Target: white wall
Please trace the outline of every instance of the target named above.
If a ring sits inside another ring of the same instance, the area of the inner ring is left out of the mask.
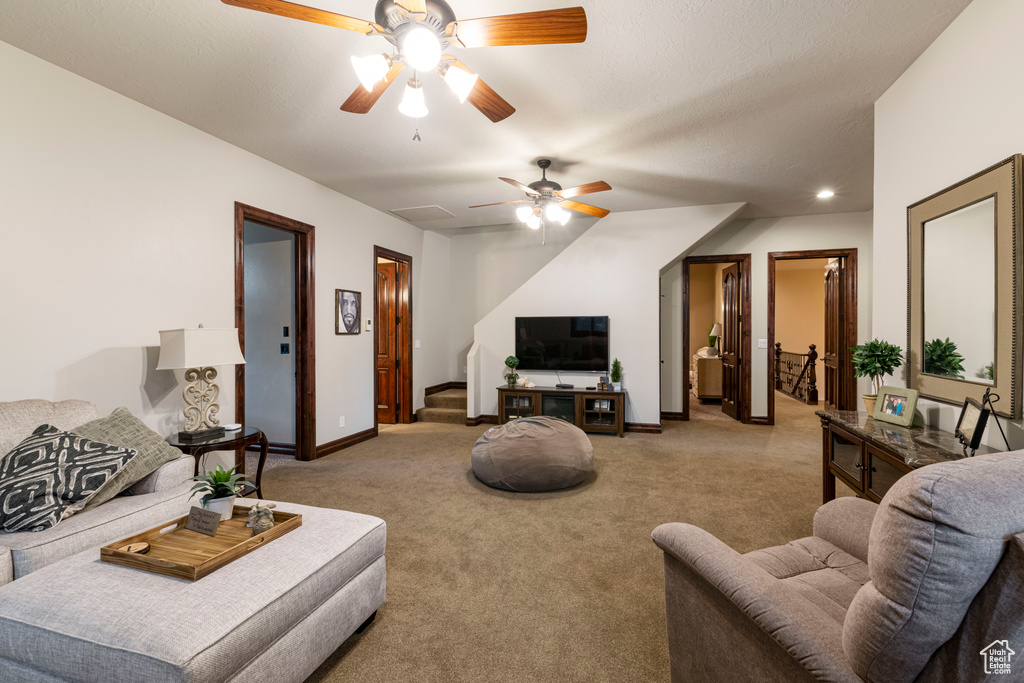
[[[694,250],[692,255],[751,254],[751,313],[752,343],[751,416],[767,417],[769,349],[758,349],[758,339],[767,339],[767,314],[768,292],[767,256],[769,252],[844,248],[856,248],[858,252],[858,341],[870,338],[872,314],[872,220],[870,212],[737,221],[716,233]],[[905,296],[901,295],[882,305],[905,306]],[[861,391],[867,391],[867,382],[862,382]]]
[[[974,0],[963,12],[875,104],[874,253],[876,288],[881,298],[883,291],[906,292],[906,207],[1024,149],[1024,125],[1020,122],[1024,104],[1024,92],[1019,85],[1024,65],[1024,53],[1020,48],[1020,37],[1024,32],[1024,4],[1018,0]],[[872,325],[876,336],[904,346],[906,338],[906,309],[899,301],[876,303]],[[960,408],[922,400],[919,407],[929,423],[951,431]],[[1017,448],[1024,447],[1021,429],[1010,429],[1011,442]],[[1003,447],[997,430],[989,429],[986,438],[990,443]]]
[[[295,350],[294,346],[295,314],[295,238],[293,234],[246,221],[244,225],[245,261],[245,421],[258,426],[272,443],[295,444]],[[288,343],[288,354],[281,354],[281,343]],[[284,327],[289,327],[289,337],[283,337]]]
[[[623,363],[623,386],[629,393],[626,409],[626,421],[660,425],[659,354],[660,273],[681,253],[732,218],[743,204],[722,205],[614,213],[597,223],[479,322],[474,327],[474,344],[468,356],[468,415],[497,414],[497,387],[502,381],[504,359],[514,351],[514,320],[516,316],[566,315],[609,315],[611,354]],[[595,384],[594,375],[561,375],[564,381],[582,386]],[[531,379],[542,386],[555,384],[554,374],[532,373]]]
[[[661,412],[682,413],[682,397],[688,389],[688,382],[683,378],[688,377],[689,362],[683,360],[681,344],[676,344],[673,340],[679,337],[682,326],[682,261],[673,264],[662,273],[660,282],[661,294],[661,366],[660,370],[661,392]],[[711,308],[713,308],[713,292]]]
[[[466,381],[466,358],[473,341],[473,328],[476,323],[594,224],[595,220],[575,215],[567,225],[548,229],[544,245],[539,232],[528,229],[522,224],[516,224],[512,230],[498,226],[494,228],[454,234],[451,238],[451,260],[455,267],[451,269],[450,341],[450,380]]]
[[[334,336],[334,289],[343,288],[372,293],[374,284],[373,244],[414,256],[414,335],[424,341],[415,358],[419,398],[424,384],[447,374],[447,338],[431,338],[444,327],[448,290],[445,238],[428,237],[420,230],[6,44],[0,43],[0,188],[4,210],[3,247],[0,251],[0,319],[4,320],[3,353],[0,363],[0,400],[85,398],[96,402],[103,415],[123,404],[163,434],[180,428],[180,377],[155,369],[159,330],[188,326],[232,327],[234,319],[234,201],[239,201],[315,226],[317,443],[324,443],[373,427],[374,353],[371,334]],[[233,378],[224,373],[221,416],[233,417]],[[343,414],[347,427],[337,427]]]

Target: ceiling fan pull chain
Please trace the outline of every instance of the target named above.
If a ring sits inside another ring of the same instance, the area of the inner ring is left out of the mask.
[[[415,133],[412,139],[414,141],[421,142],[422,140],[417,126]]]

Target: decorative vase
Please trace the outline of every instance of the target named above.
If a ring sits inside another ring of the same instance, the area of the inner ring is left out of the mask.
[[[621,382],[614,382],[612,383],[613,387],[613,390],[617,392],[621,391],[621,386],[622,386]]]
[[[873,415],[877,399],[877,394],[875,395],[862,395],[862,399],[869,416]]]
[[[232,495],[224,497],[209,500],[203,504],[203,508],[212,511],[221,513],[221,521],[226,521],[232,518],[234,504],[237,496]]]

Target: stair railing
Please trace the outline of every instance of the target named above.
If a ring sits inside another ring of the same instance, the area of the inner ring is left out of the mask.
[[[818,392],[816,384],[816,361],[818,357],[815,344],[810,344],[808,353],[800,354],[783,351],[781,343],[775,343],[775,361],[774,365],[775,389],[809,405],[818,405]]]

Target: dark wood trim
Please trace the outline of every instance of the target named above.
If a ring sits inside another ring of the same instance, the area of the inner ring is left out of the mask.
[[[466,426],[477,426],[481,424],[499,424],[499,419],[498,415],[490,415],[485,414],[474,417],[466,417]]]
[[[662,428],[660,424],[644,423],[636,423],[626,422],[624,427],[626,432],[646,433],[655,434],[662,434]]]
[[[857,345],[858,323],[858,264],[856,248],[842,249],[804,250],[768,253],[768,323],[767,332],[769,353],[774,354],[775,345],[776,301],[776,261],[825,258],[845,258],[845,265],[847,280],[846,298],[844,302],[844,349]],[[846,409],[855,410],[857,402],[856,379],[851,361],[843,366],[843,384],[845,388]],[[774,358],[770,358],[768,365],[768,408],[767,425],[775,425],[775,399]]]
[[[320,458],[353,446],[378,436],[378,432],[376,428],[370,428],[321,445],[317,446],[316,451],[316,458]]]
[[[424,393],[425,397],[452,389],[461,389],[466,390],[468,386],[467,382],[451,381],[444,383],[425,388]]]
[[[235,285],[235,325],[239,331],[241,350],[245,353],[244,238],[244,223],[248,221],[294,234],[296,267],[294,348],[296,357],[296,377],[295,456],[300,460],[313,460],[316,456],[315,318],[315,249],[314,226],[247,205],[235,201],[234,210]],[[245,424],[245,365],[237,365],[235,376],[235,421]]]
[[[750,425],[768,426],[773,423],[769,422],[769,417],[751,417],[749,423]]]
[[[661,414],[661,419],[664,421],[682,421],[686,419],[684,412],[664,412],[664,410]]]
[[[682,329],[683,379],[684,394],[682,420],[689,421],[689,367],[691,355],[689,347],[689,291],[690,265],[695,264],[739,264],[741,284],[741,348],[744,352],[742,363],[743,380],[742,387],[741,423],[751,423],[752,328],[751,313],[751,254],[732,254],[689,256],[682,261]]]
[[[396,302],[396,309],[402,312],[402,323],[396,346],[396,355],[401,362],[396,383],[396,401],[402,408],[396,415],[397,424],[409,424],[413,422],[413,355],[412,351],[413,319],[413,257],[375,245],[373,258],[374,306],[373,352],[374,394],[373,399],[374,429],[378,429],[377,407],[379,403],[376,361],[379,322],[376,318],[379,303],[376,279],[378,257],[404,263],[407,268],[406,277],[401,280],[402,284]]]
[[[268,453],[287,456],[294,457],[296,452],[295,445],[288,443],[282,443],[270,442],[268,448]],[[245,448],[248,451],[254,451],[259,452],[261,448],[257,445],[251,445]]]

